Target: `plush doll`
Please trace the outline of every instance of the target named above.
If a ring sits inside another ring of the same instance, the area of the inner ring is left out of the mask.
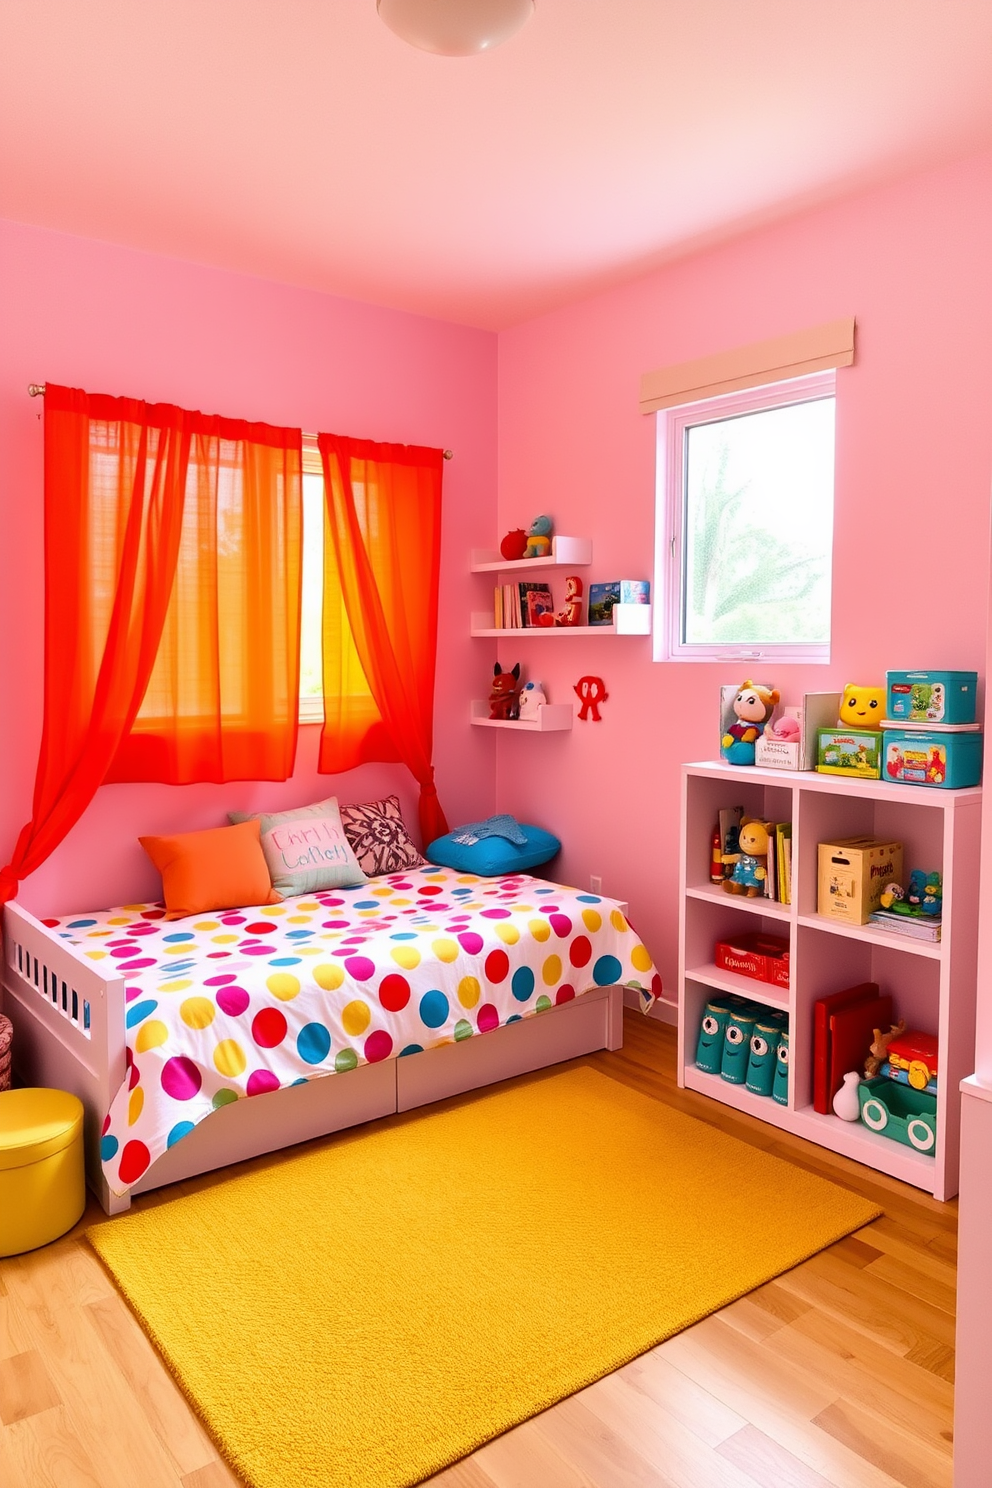
[[[551,536],[553,528],[552,518],[546,515],[539,515],[532,523],[527,533],[527,543],[523,556],[527,558],[544,557],[548,556],[551,550]]]
[[[519,692],[519,719],[523,721],[528,720],[536,722],[539,716],[539,706],[548,701],[541,682],[528,681]]]
[[[491,719],[505,721],[516,721],[519,716],[519,705],[520,663],[515,664],[511,671],[503,671],[498,660],[494,667],[494,678],[489,698]]]
[[[847,684],[844,689],[839,715],[840,724],[852,729],[879,731],[885,714],[887,693],[885,688]]]
[[[732,876],[724,881],[724,889],[731,893],[755,897],[763,895],[767,871],[766,865],[769,843],[770,824],[760,820],[744,817],[739,830],[738,852],[723,855],[723,861],[733,864]]]
[[[500,552],[502,557],[508,561],[516,561],[523,558],[527,544],[527,533],[522,529],[516,529],[509,532],[502,540],[500,544]]]
[[[778,691],[746,680],[734,698],[733,707],[735,721],[728,728],[721,741],[721,754],[728,762],[738,765],[753,765],[755,760],[754,742],[762,733],[780,699]]]

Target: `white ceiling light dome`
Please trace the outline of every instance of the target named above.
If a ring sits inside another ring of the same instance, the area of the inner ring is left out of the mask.
[[[377,0],[378,15],[392,31],[414,47],[439,55],[460,56],[490,50],[506,41],[524,25],[534,11],[534,0]]]

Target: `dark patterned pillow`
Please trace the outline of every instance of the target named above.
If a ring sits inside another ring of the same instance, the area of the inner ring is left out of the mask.
[[[340,806],[340,814],[345,833],[362,871],[368,876],[401,872],[425,865],[426,861],[411,840],[403,820],[398,797],[394,795],[374,802]]]

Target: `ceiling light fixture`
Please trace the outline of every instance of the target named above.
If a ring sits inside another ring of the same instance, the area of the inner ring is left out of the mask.
[[[414,47],[439,55],[462,56],[490,50],[506,41],[521,28],[533,12],[535,0],[377,0],[378,15],[392,31]]]

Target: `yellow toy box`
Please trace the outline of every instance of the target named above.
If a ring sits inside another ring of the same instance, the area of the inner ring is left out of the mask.
[[[881,893],[889,882],[900,882],[902,874],[903,848],[901,842],[881,842],[867,836],[818,844],[818,913],[832,919],[855,925],[867,924],[872,913],[880,908]]]

